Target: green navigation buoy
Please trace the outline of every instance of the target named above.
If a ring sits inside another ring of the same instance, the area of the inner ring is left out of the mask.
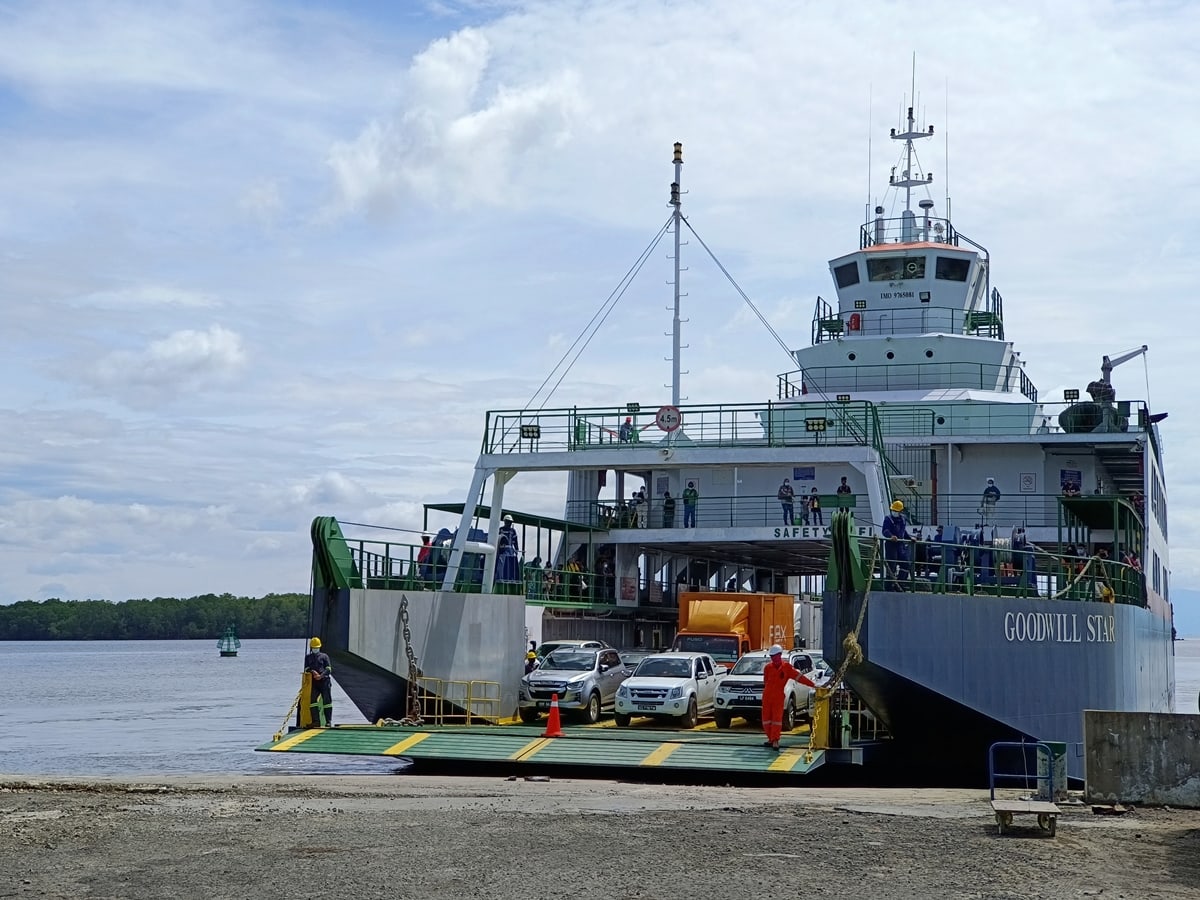
[[[217,644],[220,653],[220,657],[236,657],[241,644],[240,640],[237,635],[235,625],[230,624],[225,631],[221,638],[218,639]]]

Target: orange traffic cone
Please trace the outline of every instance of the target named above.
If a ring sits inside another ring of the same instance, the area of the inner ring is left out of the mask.
[[[557,694],[555,693],[552,698],[549,714],[547,727],[543,734],[543,737],[550,738],[561,736],[562,732],[560,718],[560,714]]]

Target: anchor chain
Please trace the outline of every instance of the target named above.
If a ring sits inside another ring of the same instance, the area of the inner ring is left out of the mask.
[[[423,724],[417,683],[418,671],[416,660],[412,645],[407,594],[402,593],[400,601],[400,618],[408,665],[407,709],[405,718],[399,721],[399,725],[418,726]]]

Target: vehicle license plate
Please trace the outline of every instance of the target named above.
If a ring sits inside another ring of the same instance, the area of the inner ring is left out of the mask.
[[[652,711],[658,709],[657,704],[649,703],[640,703],[636,705],[638,709],[644,711]]]

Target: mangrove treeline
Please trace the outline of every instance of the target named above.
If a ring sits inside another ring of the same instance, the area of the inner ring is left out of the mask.
[[[207,594],[184,599],[174,598],[133,599],[122,602],[99,600],[67,601],[52,599],[40,602],[26,601],[0,606],[0,640],[218,639],[229,624],[234,624],[240,638],[291,638],[303,636],[307,629],[309,601],[307,594],[267,594],[260,598]]]

